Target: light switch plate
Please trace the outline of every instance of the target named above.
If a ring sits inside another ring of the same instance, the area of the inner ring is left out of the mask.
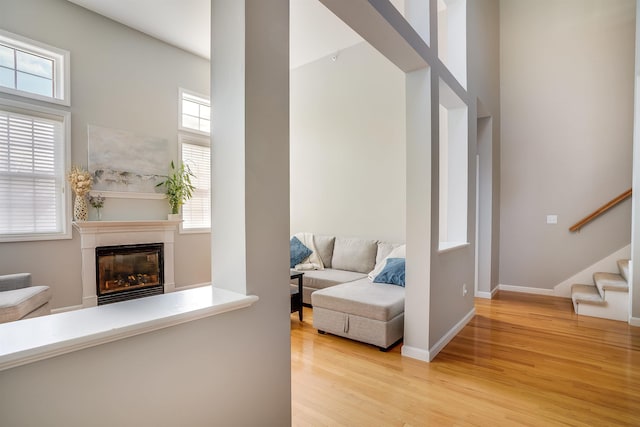
[[[557,215],[547,215],[546,220],[547,224],[557,224],[558,219]]]

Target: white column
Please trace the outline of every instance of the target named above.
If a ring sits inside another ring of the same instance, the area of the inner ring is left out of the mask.
[[[250,333],[246,334],[238,350],[239,356],[233,363],[234,369],[251,379],[252,390],[242,390],[228,384],[233,403],[249,412],[239,416],[238,420],[261,419],[262,425],[291,425],[289,251],[289,0],[212,0],[212,48],[211,71],[212,138],[212,282],[214,287],[258,296],[260,300],[234,318],[240,324],[250,319]],[[248,353],[259,354],[259,364],[241,355]],[[255,422],[238,421],[238,424],[255,425]]]
[[[212,281],[215,286],[243,293],[252,293],[263,297],[261,290],[271,281],[288,282],[289,187],[289,103],[288,0],[264,1],[221,0],[212,2],[212,59],[211,63],[212,143]]]
[[[405,300],[405,328],[402,355],[429,362],[430,290],[431,234],[431,142],[432,138],[431,125],[431,70],[427,68],[406,74],[407,116],[407,262]]]

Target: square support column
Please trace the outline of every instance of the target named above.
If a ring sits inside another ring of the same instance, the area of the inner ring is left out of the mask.
[[[211,102],[212,106],[212,282],[214,287],[260,297],[256,304],[234,316],[233,327],[226,334],[242,334],[239,344],[236,338],[236,356],[226,365],[238,373],[239,382],[226,384],[227,394],[225,407],[210,421],[210,425],[264,425],[285,426],[291,423],[290,304],[289,281],[289,0],[212,0]],[[211,339],[224,344],[225,337],[212,335]]]
[[[289,186],[289,28],[288,0],[258,1],[219,0],[212,2],[212,57],[211,62],[212,84],[212,281],[215,286],[238,292],[258,295],[262,299],[271,295],[268,286],[288,282]]]

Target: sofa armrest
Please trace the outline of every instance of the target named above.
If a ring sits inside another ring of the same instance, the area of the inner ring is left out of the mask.
[[[18,274],[0,275],[0,291],[6,291],[19,289],[29,287],[31,286],[32,282],[30,273],[16,273]]]

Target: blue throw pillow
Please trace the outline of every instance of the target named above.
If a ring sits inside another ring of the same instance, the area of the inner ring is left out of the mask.
[[[374,283],[384,283],[402,286],[403,288],[405,285],[405,258],[388,258],[383,269],[374,279]]]
[[[290,268],[294,268],[296,265],[301,263],[305,259],[310,256],[313,252],[301,242],[298,238],[294,236],[290,241]]]

